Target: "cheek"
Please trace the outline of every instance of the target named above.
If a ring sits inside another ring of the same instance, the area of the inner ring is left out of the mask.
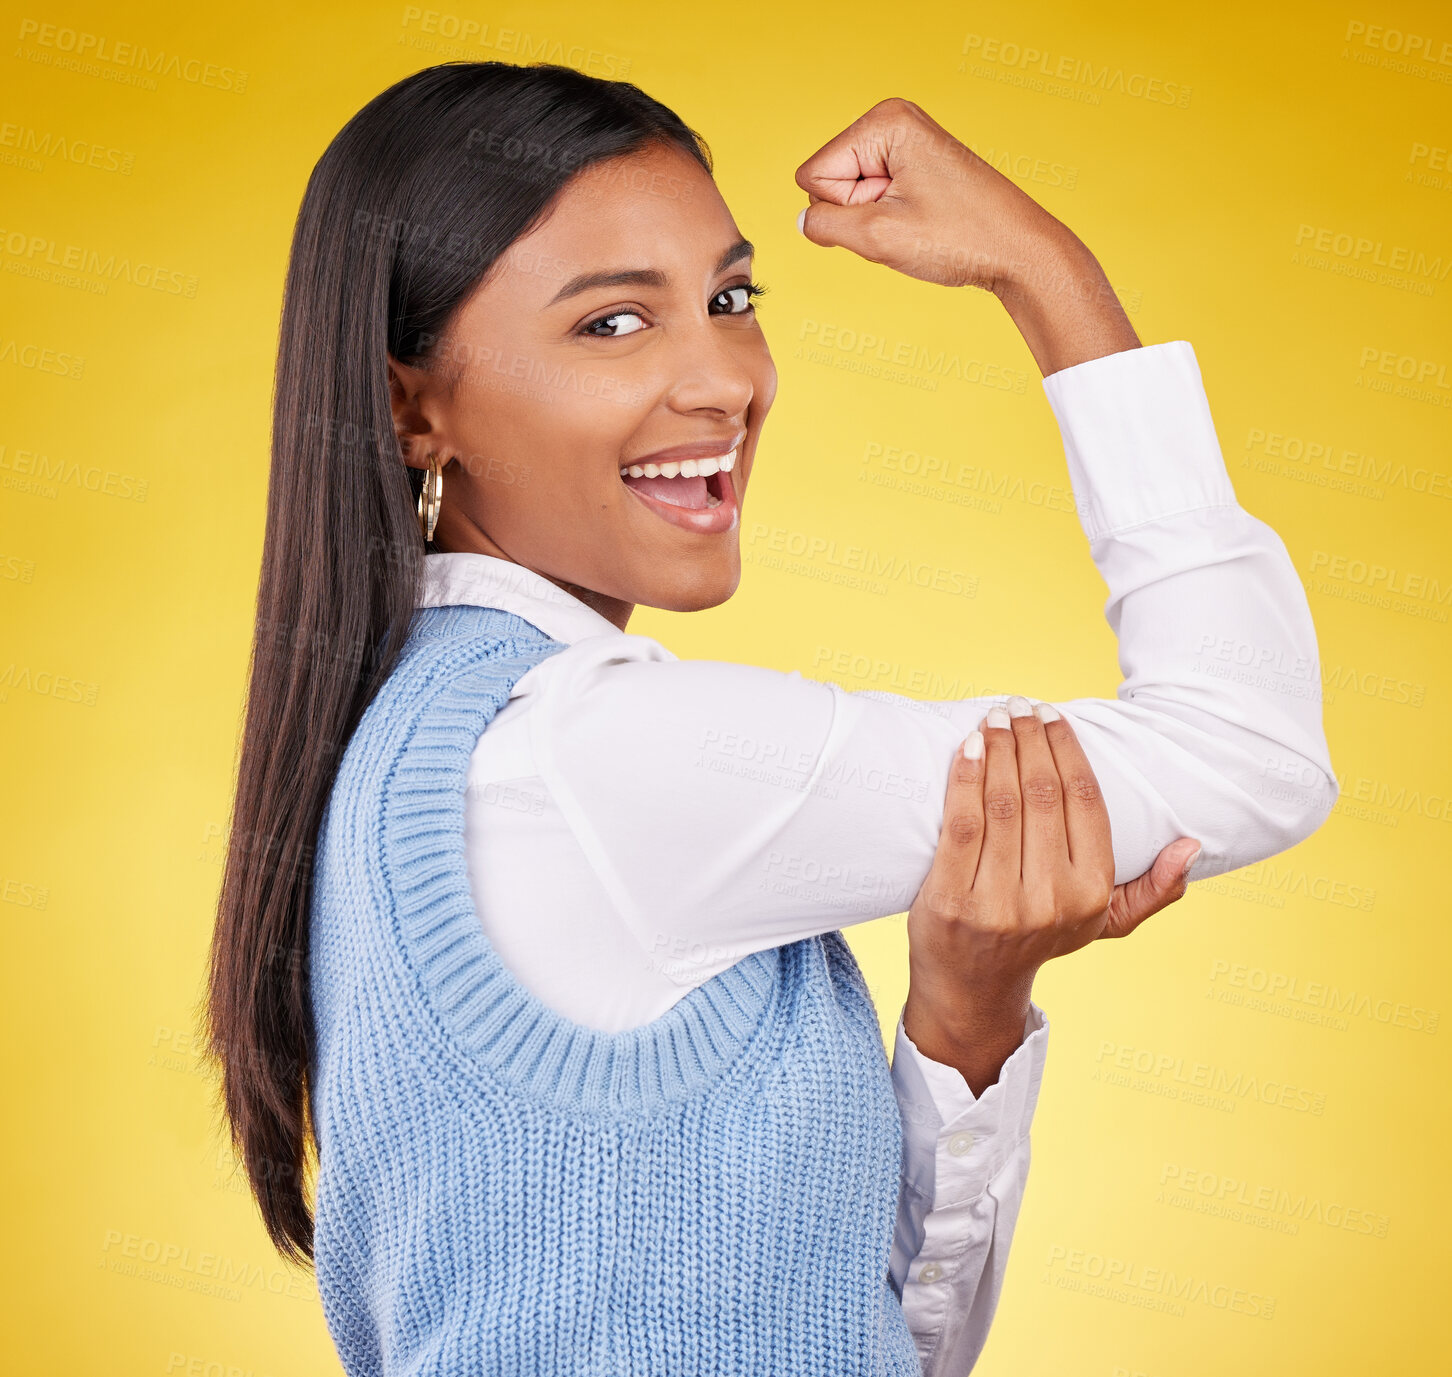
[[[610,481],[618,481],[618,459],[640,421],[628,398],[616,400],[620,389],[608,376],[583,370],[562,370],[559,380],[532,386],[527,397],[518,397],[475,418],[478,478],[503,475],[502,488],[487,480],[479,483],[480,494],[487,502],[492,492],[501,508],[518,514],[551,504],[557,511],[582,506],[598,508]]]
[[[602,501],[614,500],[622,454],[630,453],[632,438],[642,424],[641,406],[615,380],[603,375],[590,380],[581,376],[581,386],[598,385],[602,395],[567,394],[559,397],[553,392],[545,410],[552,414],[549,441],[549,483],[558,490],[561,504],[599,508]]]

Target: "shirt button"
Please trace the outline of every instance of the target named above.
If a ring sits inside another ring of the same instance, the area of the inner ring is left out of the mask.
[[[948,1141],[948,1150],[952,1156],[962,1156],[969,1152],[973,1146],[975,1141],[974,1134],[967,1132],[955,1133]]]
[[[918,1280],[927,1283],[936,1282],[943,1274],[943,1269],[939,1264],[931,1262],[921,1268],[918,1275]]]

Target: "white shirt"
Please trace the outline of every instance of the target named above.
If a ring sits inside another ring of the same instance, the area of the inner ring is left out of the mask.
[[[561,1015],[599,1030],[621,1031],[658,1018],[689,991],[751,952],[908,909],[937,849],[949,761],[997,697],[928,704],[752,665],[679,659],[653,638],[626,633],[543,577],[510,562],[478,554],[429,555],[420,605],[479,604],[515,612],[567,647],[524,674],[471,755],[465,847],[472,891],[487,936],[513,974]],[[1321,723],[1317,642],[1303,590],[1279,536],[1236,504],[1190,343],[1180,340],[1096,358],[1044,378],[1091,555],[1109,590],[1105,615],[1118,637],[1123,679],[1116,698],[1060,701],[1097,775],[1110,815],[1118,882],[1137,876],[1177,836],[1199,838],[1198,878],[1245,866],[1293,845],[1323,822],[1337,794]],[[928,1377],[968,1373],[987,1338],[1030,1165],[1029,1131],[1044,1066],[1048,1021],[1036,1003],[997,1081],[976,1100],[959,1071],[921,1056],[898,1020],[892,1070],[904,1131],[900,1201],[889,1269]]]

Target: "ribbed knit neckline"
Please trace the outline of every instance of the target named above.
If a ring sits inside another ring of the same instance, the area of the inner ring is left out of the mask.
[[[407,695],[392,708],[409,720],[403,746],[384,781],[383,862],[405,955],[449,1035],[467,1055],[518,1094],[548,1106],[604,1116],[651,1111],[690,1098],[718,1081],[751,1040],[777,990],[781,951],[770,947],[750,955],[690,991],[663,1015],[644,1026],[609,1034],[561,1016],[518,980],[487,939],[470,891],[464,839],[464,814],[470,758],[479,737],[524,671],[564,647],[518,614],[478,606],[425,607],[416,611],[406,656],[427,656],[423,674],[402,672],[397,686]]]

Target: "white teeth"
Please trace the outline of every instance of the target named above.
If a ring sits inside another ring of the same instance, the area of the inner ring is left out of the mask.
[[[678,476],[691,477],[707,477],[718,472],[731,472],[736,464],[737,450],[732,450],[724,456],[659,464],[651,463],[620,466],[620,476],[674,478]],[[708,503],[717,506],[719,499]]]
[[[707,495],[706,506],[709,508],[721,505],[721,499],[716,497],[709,493]]]

